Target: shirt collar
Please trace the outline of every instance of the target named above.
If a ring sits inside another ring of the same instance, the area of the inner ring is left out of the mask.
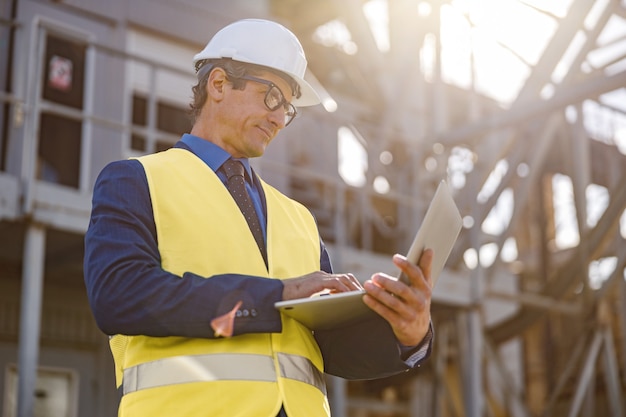
[[[225,161],[232,157],[229,153],[217,145],[199,137],[189,134],[184,134],[180,140],[189,147],[192,152],[210,167],[216,173]],[[239,161],[243,164],[249,178],[253,178],[250,164],[248,158],[232,158]]]

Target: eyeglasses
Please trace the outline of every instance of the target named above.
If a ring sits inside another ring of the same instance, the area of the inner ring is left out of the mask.
[[[264,104],[270,111],[274,111],[282,106],[284,109],[285,123],[285,127],[289,125],[297,115],[297,110],[291,103],[287,102],[280,88],[271,81],[251,76],[245,75],[246,76],[237,77],[237,79],[252,81],[267,85],[269,88],[264,97]]]

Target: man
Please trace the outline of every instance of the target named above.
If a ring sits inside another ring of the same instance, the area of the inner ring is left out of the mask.
[[[90,303],[98,325],[109,337],[121,396],[119,416],[329,416],[323,372],[346,378],[379,378],[411,369],[428,356],[432,338],[430,314],[432,251],[426,251],[418,267],[397,254],[392,262],[410,278],[410,287],[380,272],[364,283],[364,302],[381,316],[341,330],[314,332],[276,311],[274,302],[306,297],[321,291],[344,292],[362,288],[353,275],[333,273],[328,256],[310,211],[262,181],[250,167],[249,158],[260,157],[277,133],[294,119],[296,107],[320,103],[317,94],[303,78],[307,63],[300,43],[290,31],[275,22],[249,19],[236,22],[219,31],[194,59],[198,78],[192,105],[193,128],[170,150],[132,160],[112,162],[102,171],[95,185],[91,220],[85,239],[85,279]],[[231,191],[231,174],[243,165],[245,181],[232,177],[246,190]],[[251,198],[239,208],[240,198]]]

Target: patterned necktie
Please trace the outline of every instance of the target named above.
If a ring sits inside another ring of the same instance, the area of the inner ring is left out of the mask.
[[[239,207],[247,222],[267,266],[266,251],[263,235],[258,216],[245,186],[244,171],[244,167],[242,163],[232,159],[228,159],[222,166],[223,171],[227,177],[227,187],[231,195]]]

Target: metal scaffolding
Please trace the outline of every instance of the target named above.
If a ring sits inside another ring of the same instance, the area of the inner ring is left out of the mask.
[[[572,1],[562,16],[523,1],[515,2],[555,21],[556,28],[512,101],[503,107],[478,92],[475,84],[459,91],[443,80],[442,62],[444,30],[440,20],[444,11],[463,6],[460,1],[385,2],[390,46],[386,52],[377,48],[362,0],[340,2],[273,1],[273,11],[291,25],[304,41],[313,73],[338,104],[340,124],[354,126],[364,140],[369,155],[366,188],[381,173],[392,182],[391,189],[416,198],[426,198],[438,178],[452,178],[450,161],[459,149],[467,150],[472,167],[466,171],[463,185],[457,187],[456,199],[464,215],[471,219],[449,261],[449,270],[465,276],[469,283],[462,305],[450,306],[441,298],[433,316],[440,322],[432,375],[415,377],[431,381],[431,399],[415,409],[406,402],[404,412],[411,415],[471,416],[498,415],[569,415],[624,415],[625,384],[624,307],[624,209],[626,205],[626,158],[616,133],[626,114],[624,29],[616,38],[605,40],[609,25],[624,24],[626,8],[623,2]],[[579,242],[565,249],[555,248],[556,223],[552,179],[557,175],[569,177]],[[314,41],[316,29],[330,24],[345,27],[359,51],[354,56]],[[514,202],[504,228],[497,234],[486,233],[481,227],[504,194],[512,195]],[[605,211],[594,225],[589,225],[589,185],[605,187],[608,196]],[[599,288],[590,288],[590,267],[605,258],[613,259],[615,267]],[[494,300],[515,305],[515,312],[499,322],[489,322],[488,304]],[[518,353],[521,377],[508,367],[502,352],[517,342],[524,347]],[[394,161],[409,160],[390,175],[377,158],[382,151],[393,152]],[[608,113],[605,132],[589,129],[594,123],[590,103]],[[505,162],[507,168],[489,194],[481,200],[477,197]],[[481,249],[487,244],[496,250],[491,265],[481,266]],[[613,45],[618,52],[600,64],[590,56]],[[517,243],[517,258],[503,261],[501,255],[508,241]],[[500,289],[498,284],[517,277],[514,290]],[[567,59],[569,66],[559,81],[554,75]],[[470,252],[479,258],[472,269],[464,259]],[[472,29],[478,28],[467,9],[463,17]],[[428,160],[440,163],[434,170],[425,169]],[[424,45],[434,46],[427,58]],[[622,100],[609,101],[611,93]],[[571,322],[585,323],[579,327],[571,326]],[[355,399],[354,409],[362,408]]]

